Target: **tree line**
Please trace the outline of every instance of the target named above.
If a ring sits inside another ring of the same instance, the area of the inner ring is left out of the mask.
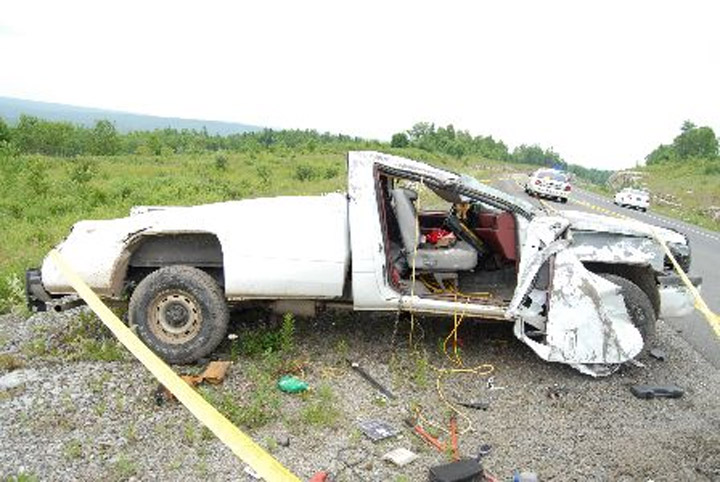
[[[170,128],[145,131],[119,132],[113,123],[107,120],[97,120],[93,126],[89,127],[61,121],[50,121],[23,114],[14,126],[10,126],[0,118],[0,142],[9,142],[19,153],[66,157],[89,155],[110,156],[124,154],[153,155],[164,155],[226,150],[245,151],[276,147],[291,149],[301,149],[311,152],[320,146],[336,146],[340,148],[350,145],[368,145],[367,140],[340,134],[322,133],[312,130],[277,130],[267,129],[257,132],[248,132],[222,136],[209,134],[206,129],[199,130]]]
[[[415,124],[409,131],[393,134],[391,141],[391,147],[414,147],[431,152],[441,152],[457,158],[461,158],[470,155],[507,162],[523,164],[528,164],[565,170],[589,181],[599,184],[604,184],[613,171],[600,170],[567,163],[560,155],[551,148],[543,148],[537,145],[529,145],[523,144],[510,151],[505,143],[490,136],[472,136],[468,131],[456,130],[452,124],[445,127],[436,127],[433,123],[422,122]]]
[[[697,159],[720,160],[719,151],[719,142],[712,128],[707,126],[699,127],[687,119],[681,127],[681,133],[675,137],[671,144],[662,144],[655,149],[649,154],[645,158],[647,165],[652,165],[670,162],[685,161],[692,159]]]
[[[281,130],[265,129],[261,131],[224,135],[210,135],[207,130],[175,129],[169,128],[150,131],[119,132],[113,123],[107,120],[98,120],[90,127],[59,121],[50,121],[23,114],[15,125],[9,125],[0,118],[0,143],[5,142],[21,153],[65,157],[85,155],[111,156],[124,154],[151,155],[190,154],[211,151],[232,151],[247,152],[274,149],[298,150],[311,153],[317,150],[383,149],[388,144],[340,134],[320,133],[314,130]],[[419,122],[407,131],[393,135],[389,146],[396,148],[414,147],[429,152],[448,155],[458,159],[473,157],[556,168],[566,170],[595,183],[603,184],[612,172],[569,164],[551,148],[523,144],[510,151],[504,142],[491,136],[474,136],[465,130],[456,130],[452,124],[445,127],[436,127],[433,123]]]

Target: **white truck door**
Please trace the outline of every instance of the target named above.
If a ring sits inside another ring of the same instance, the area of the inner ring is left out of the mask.
[[[348,185],[350,241],[352,261],[352,287],[354,308],[358,310],[397,310],[399,305],[399,294],[387,285],[387,262],[383,232],[381,224],[375,181],[375,163],[371,153],[350,152],[348,156]]]

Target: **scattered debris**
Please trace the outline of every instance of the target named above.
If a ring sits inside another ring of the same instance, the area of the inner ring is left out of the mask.
[[[285,375],[278,381],[277,385],[280,390],[287,393],[297,393],[301,392],[306,391],[309,387],[307,383],[294,376],[290,375]]]
[[[251,467],[247,466],[245,466],[243,470],[244,473],[248,475],[251,480],[262,480],[262,479]]]
[[[367,436],[374,442],[398,435],[400,431],[381,420],[372,420],[366,420],[359,423],[359,427],[363,433]]]
[[[382,458],[383,460],[387,460],[400,467],[402,467],[412,462],[418,458],[418,455],[411,451],[407,449],[403,448],[397,448],[385,454]]]
[[[228,361],[212,361],[200,376],[202,377],[202,381],[206,381],[212,384],[220,384],[225,378],[232,362]]]
[[[507,387],[501,386],[496,386],[495,383],[495,378],[496,377],[492,376],[488,378],[487,383],[487,389],[490,390],[503,390]]]
[[[216,385],[222,383],[227,375],[227,373],[232,362],[228,361],[211,361],[200,375],[180,375],[181,378],[192,387],[197,387],[200,383],[207,382]],[[172,401],[176,398],[164,385],[159,384],[154,395],[155,401],[157,405],[161,405],[166,402]]]
[[[347,359],[350,364],[351,368],[359,374],[374,387],[380,391],[383,395],[390,399],[396,399],[396,396],[381,384],[357,363]]]
[[[476,459],[465,459],[438,466],[431,467],[429,473],[429,482],[481,482],[483,479],[483,470],[481,465]]]
[[[478,460],[482,459],[483,457],[488,456],[491,452],[493,447],[489,444],[483,444],[479,447],[478,452],[478,454],[476,458]]]
[[[405,423],[415,431],[414,432],[440,452],[445,452],[447,448],[447,444],[442,442],[437,438],[433,436],[429,433],[417,422],[415,418],[405,418]],[[450,420],[450,428],[449,432],[450,436],[450,448],[454,461],[460,460],[458,446],[458,438],[457,421],[454,415]]]
[[[661,398],[659,397],[668,398],[681,398],[684,394],[684,390],[674,385],[631,385],[631,391],[636,397],[644,399]]]
[[[325,471],[320,471],[316,473],[310,478],[308,482],[324,482],[328,481],[329,474]]]
[[[561,397],[569,393],[569,389],[564,385],[560,385],[556,383],[551,386],[547,387],[547,393],[548,397],[552,399],[556,399]]]
[[[459,405],[464,406],[464,407],[473,409],[486,411],[489,407],[489,402],[481,401],[475,401],[471,402],[455,402]]]
[[[280,446],[285,447],[289,447],[290,445],[290,440],[289,436],[285,435],[280,436],[276,437],[276,441]]]
[[[648,353],[651,357],[656,359],[660,361],[665,361],[666,359],[666,354],[662,349],[656,348],[652,348]]]
[[[39,378],[38,372],[33,369],[17,369],[0,377],[0,390],[9,390],[17,387],[29,382],[31,382]]]
[[[513,478],[513,482],[538,482],[538,477],[536,473],[532,472],[519,472],[515,471]]]

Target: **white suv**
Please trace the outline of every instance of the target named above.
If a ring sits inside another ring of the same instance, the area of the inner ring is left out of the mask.
[[[644,212],[649,208],[649,193],[643,190],[631,188],[626,188],[615,194],[614,203],[620,206],[634,208]]]
[[[566,203],[572,189],[569,180],[568,174],[554,169],[539,169],[530,176],[525,187],[525,192],[529,194],[557,199],[561,202]]]

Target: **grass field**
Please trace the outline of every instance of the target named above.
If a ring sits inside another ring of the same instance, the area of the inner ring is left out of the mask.
[[[713,220],[708,214],[708,209],[713,206],[720,209],[720,162],[704,161],[700,160],[670,165],[656,165],[644,168],[644,172],[648,174],[647,180],[650,191],[655,195],[661,195],[680,206],[672,206],[655,203],[651,209],[676,218],[714,230],[720,231],[720,221]]]
[[[689,161],[655,165],[633,169],[643,174],[640,184],[645,186],[651,193],[651,203],[650,210],[716,231],[720,231],[720,221],[712,218],[710,208],[714,207],[720,212],[720,162],[707,160],[691,160]],[[612,198],[616,192],[608,186],[600,186],[588,184],[582,184],[585,188]]]

